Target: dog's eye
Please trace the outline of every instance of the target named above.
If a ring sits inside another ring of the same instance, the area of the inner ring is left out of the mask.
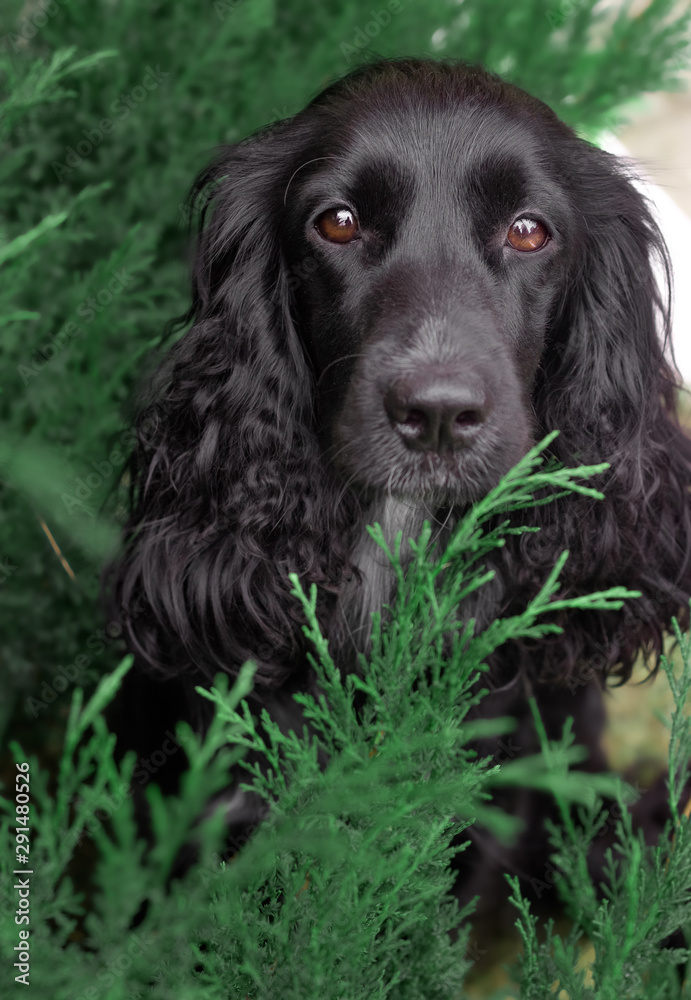
[[[315,225],[320,234],[329,241],[337,243],[348,243],[357,237],[359,232],[359,225],[356,217],[350,209],[343,207],[329,209],[321,214],[316,220]]]
[[[516,220],[509,229],[507,236],[507,243],[517,250],[527,252],[538,250],[545,245],[549,237],[549,233],[546,227],[540,222],[532,218],[524,217]]]

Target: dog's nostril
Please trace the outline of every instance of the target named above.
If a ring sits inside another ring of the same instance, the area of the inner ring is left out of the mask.
[[[467,409],[469,410],[464,410],[457,414],[453,422],[455,427],[462,428],[472,427],[483,422],[483,418],[481,412],[476,409]]]
[[[397,422],[400,426],[403,433],[416,434],[425,430],[428,422],[426,414],[420,409],[414,408],[408,411],[404,419]]]

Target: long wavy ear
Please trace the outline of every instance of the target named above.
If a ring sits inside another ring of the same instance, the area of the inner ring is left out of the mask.
[[[313,379],[290,314],[289,287],[278,239],[285,186],[300,160],[299,129],[284,121],[236,146],[222,148],[215,162],[197,178],[192,199],[202,206],[193,269],[193,304],[187,318],[192,327],[173,347],[154,379],[154,398],[137,419],[138,441],[132,463],[132,513],[126,529],[124,553],[105,575],[116,606],[136,608],[125,628],[125,639],[146,669],[166,677],[196,668],[206,678],[223,669],[231,674],[250,656],[260,663],[256,681],[277,686],[295,666],[303,643],[301,609],[289,592],[288,571],[318,584],[323,601],[336,592],[347,562],[347,545],[340,541],[350,517],[339,488],[322,462],[313,423]]]
[[[663,631],[673,615],[685,610],[691,590],[691,444],[680,428],[676,414],[678,379],[663,352],[669,339],[671,274],[666,246],[644,199],[634,185],[624,162],[579,140],[573,152],[573,196],[584,220],[585,243],[580,269],[567,294],[549,344],[535,396],[536,413],[544,430],[560,429],[554,450],[564,463],[609,461],[611,468],[596,484],[605,494],[605,502],[578,500],[540,509],[551,524],[552,534],[571,552],[564,579],[570,589],[591,590],[602,585],[621,584],[643,591],[643,600],[629,604],[625,616],[598,616],[569,619],[565,640],[570,668],[577,656],[598,656],[597,665],[605,674],[620,662],[616,672],[626,679],[638,650],[659,649]],[[655,266],[663,279],[663,292],[655,278]]]

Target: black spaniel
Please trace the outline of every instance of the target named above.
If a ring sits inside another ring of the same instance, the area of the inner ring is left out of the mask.
[[[524,699],[535,692],[552,736],[572,714],[577,736],[591,751],[589,767],[600,767],[601,686],[608,677],[626,680],[639,651],[656,654],[671,617],[683,610],[691,592],[691,446],[675,418],[677,377],[663,351],[669,335],[669,296],[660,292],[653,267],[670,276],[664,241],[625,164],[575,135],[545,104],[482,69],[454,62],[405,59],[365,65],[323,91],[303,111],[221,151],[196,182],[192,204],[201,209],[187,332],[175,343],[154,378],[152,398],[140,415],[132,472],[132,509],[123,553],[107,575],[116,608],[136,606],[125,633],[138,665],[125,693],[129,743],[145,755],[179,716],[203,729],[205,704],[191,689],[252,659],[259,663],[253,698],[289,726],[299,718],[291,693],[311,686],[301,607],[289,592],[288,571],[319,587],[319,617],[341,670],[351,671],[368,644],[371,612],[390,600],[393,578],[386,560],[364,529],[377,519],[390,536],[416,537],[425,518],[443,535],[546,431],[560,429],[552,453],[565,464],[610,462],[596,484],[607,495],[603,503],[573,494],[524,514],[541,532],[517,536],[490,560],[496,576],[461,613],[476,616],[479,625],[523,608],[565,548],[571,553],[562,576],[564,594],[574,595],[623,584],[644,594],[619,611],[567,613],[560,636],[503,648],[490,665],[490,693],[482,710],[519,719],[511,746],[524,752],[536,746]],[[545,865],[545,843],[530,832],[509,856],[487,850],[483,867],[510,868],[526,876]],[[253,814],[254,804],[235,792],[228,819],[237,831]],[[462,895],[477,887],[467,873]]]

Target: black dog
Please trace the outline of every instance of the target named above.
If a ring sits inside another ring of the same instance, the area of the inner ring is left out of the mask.
[[[669,329],[669,304],[658,290],[651,263],[669,267],[662,237],[622,162],[582,140],[544,104],[481,69],[455,63],[406,59],[363,67],[319,94],[302,112],[222,151],[195,184],[195,203],[202,205],[188,332],[175,344],[157,375],[153,400],[139,416],[139,443],[132,465],[133,504],[124,553],[108,574],[116,605],[145,607],[127,626],[127,641],[139,664],[127,693],[128,738],[143,754],[160,744],[161,733],[181,716],[204,728],[204,704],[191,690],[251,658],[259,663],[254,697],[290,725],[293,691],[311,686],[300,607],[289,592],[288,571],[319,587],[321,623],[342,670],[351,670],[368,644],[370,613],[391,598],[392,575],[363,526],[379,519],[390,536],[416,537],[426,517],[445,531],[551,428],[561,430],[552,451],[565,465],[607,461],[611,469],[595,484],[607,494],[604,503],[573,495],[525,514],[542,531],[516,538],[492,560],[497,576],[468,609],[482,623],[524,607],[565,548],[571,552],[561,580],[568,596],[624,583],[645,595],[619,612],[568,614],[562,636],[503,649],[492,663],[486,710],[519,718],[513,745],[527,751],[536,744],[525,710],[525,692],[536,692],[552,736],[572,714],[578,739],[590,747],[592,768],[602,763],[598,739],[603,716],[598,689],[608,676],[626,680],[639,651],[656,653],[671,617],[682,610],[691,592],[691,448],[675,417],[676,376],[662,353]],[[545,865],[544,844],[530,835],[512,854],[487,863],[528,874]],[[235,795],[237,823],[248,803]],[[531,796],[513,807],[530,811]]]

